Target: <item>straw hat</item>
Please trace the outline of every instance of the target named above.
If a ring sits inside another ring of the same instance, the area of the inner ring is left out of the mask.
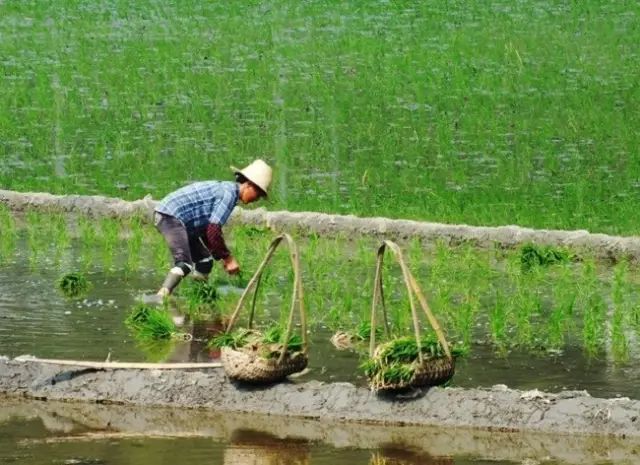
[[[257,159],[243,169],[239,169],[231,166],[236,175],[241,175],[261,189],[266,197],[269,186],[272,180],[272,168],[261,159]]]

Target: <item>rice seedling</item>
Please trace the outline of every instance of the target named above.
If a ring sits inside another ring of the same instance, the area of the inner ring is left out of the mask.
[[[562,348],[565,342],[565,336],[571,327],[577,298],[573,273],[570,267],[564,267],[554,283],[553,291],[553,302],[551,311],[547,321],[547,336],[545,344],[549,349],[558,350]]]
[[[164,309],[149,306],[142,304],[136,304],[133,308],[125,320],[125,325],[133,331],[137,339],[141,341],[168,340],[178,335],[176,326],[168,312]]]
[[[420,339],[420,349],[414,337],[402,337],[394,339],[378,346],[373,356],[362,362],[360,367],[373,384],[384,386],[393,385],[402,385],[410,382],[419,368],[418,361],[419,349],[427,360],[445,357],[445,353],[434,333],[427,333]],[[461,346],[454,346],[450,348],[452,357],[456,358],[466,354],[467,350]]]
[[[0,204],[0,263],[7,261],[13,254],[16,246],[17,234],[15,220],[11,212],[5,206]]]
[[[58,281],[58,287],[65,296],[71,298],[75,298],[86,294],[91,286],[88,280],[84,274],[79,272],[71,272],[60,277]]]
[[[605,339],[606,309],[606,305],[597,284],[596,266],[592,259],[585,262],[580,284],[581,288],[581,305],[583,313],[582,317],[583,323],[582,335],[584,348],[587,354],[591,356],[595,356],[602,351]]]
[[[560,263],[565,263],[571,260],[570,254],[565,250],[548,246],[542,246],[534,244],[526,244],[520,248],[520,260],[523,271],[529,271],[534,268],[540,266],[547,266]]]
[[[627,280],[628,270],[628,264],[623,261],[614,267],[614,274],[612,294],[613,312],[611,323],[611,335],[612,351],[614,360],[618,362],[624,362],[628,360],[629,356],[629,346],[627,338],[625,334],[627,316],[629,312],[626,297],[629,293]]]
[[[60,214],[56,215],[52,215],[49,219],[50,232],[49,236],[53,242],[54,252],[53,256],[54,266],[59,267],[61,263],[63,255],[67,252],[71,244],[70,236],[68,230],[67,222],[64,216]]]
[[[120,249],[120,233],[121,223],[117,220],[109,218],[103,218],[98,223],[98,231],[96,231],[96,241],[100,242],[100,247],[102,259],[102,265],[105,271],[108,272],[112,271],[114,266],[114,261]]]
[[[490,335],[492,343],[496,346],[499,352],[504,352],[507,345],[507,321],[509,317],[509,313],[508,308],[502,293],[500,290],[495,290],[495,298],[493,307],[490,309],[489,320]]]
[[[209,317],[218,312],[217,305],[219,297],[216,284],[209,282],[190,280],[183,283],[178,289],[176,295],[180,297],[178,303],[179,309],[189,316],[192,321],[200,320]]]
[[[257,349],[259,354],[266,359],[274,359],[279,357],[283,347],[285,332],[282,325],[275,324],[268,327],[261,332],[245,329],[237,329],[229,333],[225,333],[215,336],[208,342],[208,346],[217,348],[228,347],[238,350],[251,346],[253,351]],[[292,334],[287,344],[287,351],[293,353],[301,351],[303,347],[303,342],[301,336],[297,334]]]
[[[125,270],[129,273],[137,271],[141,264],[141,251],[144,235],[143,228],[140,222],[137,218],[132,218],[126,226],[128,231],[127,244],[127,259],[125,265]]]
[[[81,216],[78,219],[78,228],[80,245],[80,261],[83,272],[89,270],[94,263],[94,258],[97,245],[97,234],[94,219]]]

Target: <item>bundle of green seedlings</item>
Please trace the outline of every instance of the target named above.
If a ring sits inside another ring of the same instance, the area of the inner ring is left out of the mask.
[[[176,327],[168,312],[163,309],[150,306],[143,304],[136,304],[125,321],[125,325],[132,330],[140,341],[164,340],[174,338],[177,334]]]
[[[382,385],[401,384],[410,382],[418,368],[418,346],[415,337],[408,336],[394,339],[377,347],[373,356],[361,364],[361,368],[369,379],[374,383]],[[446,357],[445,353],[435,334],[430,333],[424,335],[420,340],[423,360],[427,360]],[[466,347],[454,346],[450,348],[451,356],[455,358],[466,355],[467,351]]]
[[[61,291],[66,297],[73,298],[86,294],[90,287],[90,284],[86,277],[81,273],[77,272],[73,272],[63,275],[58,281],[58,286]]]
[[[369,341],[371,330],[371,326],[370,321],[361,321],[353,331],[338,331],[331,337],[330,341],[337,349],[342,350],[352,349],[364,342]],[[375,331],[377,339],[383,336],[383,330],[381,327],[377,327]]]
[[[520,260],[523,271],[528,271],[537,266],[546,266],[559,263],[569,262],[572,258],[571,254],[569,252],[549,246],[541,246],[534,244],[526,244],[521,248],[520,255]]]
[[[255,352],[261,357],[267,359],[273,359],[278,358],[283,350],[285,331],[280,325],[272,325],[263,332],[247,329],[237,329],[229,333],[224,333],[214,337],[209,341],[208,346],[219,348],[227,347],[236,350],[241,350]],[[292,334],[289,339],[286,346],[286,351],[291,354],[302,351],[303,343],[301,336],[297,334]]]

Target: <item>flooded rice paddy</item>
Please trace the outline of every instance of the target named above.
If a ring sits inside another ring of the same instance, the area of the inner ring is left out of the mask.
[[[123,322],[142,295],[154,292],[163,272],[142,266],[126,271],[127,254],[111,257],[113,269],[105,269],[101,251],[95,249],[87,250],[73,239],[56,266],[53,249],[39,251],[33,259],[26,238],[0,268],[0,354],[11,356],[28,354],[43,358],[127,361],[215,361],[220,354],[206,344],[221,328],[220,318],[233,309],[240,290],[225,282],[220,272],[211,280],[218,283],[221,299],[205,314],[190,314],[181,330],[194,336],[192,340],[161,341],[151,344],[139,342]],[[640,365],[636,354],[635,333],[626,327],[627,359],[621,360],[614,358],[614,345],[609,319],[614,317],[605,311],[604,339],[596,352],[591,353],[580,339],[587,323],[577,312],[560,323],[566,330],[561,335],[563,343],[555,348],[535,346],[545,341],[541,335],[553,330],[554,325],[536,327],[533,320],[542,317],[527,307],[528,314],[509,313],[503,322],[508,327],[502,336],[510,345],[497,344],[491,328],[499,322],[485,321],[495,309],[478,308],[469,317],[467,332],[457,332],[465,307],[464,302],[455,305],[453,316],[442,312],[441,306],[444,302],[430,286],[432,306],[442,320],[451,340],[467,336],[468,355],[459,360],[452,385],[464,387],[474,387],[504,384],[516,389],[568,390],[585,390],[597,397],[639,397]],[[361,302],[346,302],[354,296],[340,288],[320,305],[314,299],[323,297],[307,282],[307,303],[313,324],[310,335],[312,344],[309,372],[301,378],[328,381],[345,381],[364,386],[365,380],[359,368],[367,344],[362,343],[349,350],[339,350],[329,341],[336,330],[350,330],[350,316],[359,315],[352,307],[362,306],[361,316],[366,319],[371,304],[368,292],[361,296]],[[266,279],[264,296],[260,299],[265,307],[258,314],[258,323],[278,317],[280,305],[285,301],[287,271],[285,266]],[[91,286],[86,295],[73,299],[66,298],[57,288],[62,269],[81,269],[89,262],[86,274]],[[158,244],[146,243],[147,253],[139,256],[141,263],[146,263]],[[340,319],[331,318],[332,308],[341,308],[346,314]],[[185,304],[173,304],[174,315],[185,311]],[[319,278],[307,268],[308,280],[312,283]],[[236,230],[236,242],[240,247],[240,230]],[[317,282],[325,287],[328,283],[327,279]],[[82,258],[83,250],[92,258]],[[394,302],[393,291],[388,298]]]

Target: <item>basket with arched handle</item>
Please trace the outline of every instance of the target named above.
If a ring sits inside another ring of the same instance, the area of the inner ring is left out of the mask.
[[[376,311],[379,301],[382,306],[384,318],[385,334],[389,338],[389,329],[382,282],[382,268],[385,252],[389,248],[399,264],[408,293],[414,332],[413,336],[417,346],[417,357],[412,362],[406,363],[411,373],[411,377],[400,380],[389,381],[380,376],[369,376],[371,390],[378,392],[403,390],[408,388],[432,386],[442,384],[451,379],[455,370],[455,362],[443,332],[437,320],[433,314],[421,289],[405,262],[401,249],[397,244],[386,239],[378,249],[371,312],[371,326],[369,356],[373,361],[380,361],[383,353],[393,341],[376,346]],[[424,353],[421,342],[421,331],[416,303],[417,300],[436,336],[444,355],[440,356],[430,356]]]
[[[287,376],[304,370],[308,363],[308,342],[306,328],[306,315],[303,298],[303,291],[300,268],[298,247],[289,234],[281,234],[273,240],[262,262],[252,277],[240,298],[226,328],[226,332],[230,333],[238,319],[241,310],[250,292],[254,291],[249,319],[248,328],[252,329],[257,293],[262,275],[278,247],[283,242],[287,242],[292,267],[294,272],[292,296],[286,331],[283,339],[275,352],[277,356],[268,358],[264,356],[264,346],[259,342],[259,338],[249,338],[249,342],[244,346],[239,348],[225,347],[221,348],[221,360],[226,373],[232,380],[261,384],[273,383],[284,380]],[[302,343],[302,350],[293,352],[288,349],[288,344],[292,335],[296,308],[298,310]],[[274,348],[270,346],[269,350],[274,354]]]

